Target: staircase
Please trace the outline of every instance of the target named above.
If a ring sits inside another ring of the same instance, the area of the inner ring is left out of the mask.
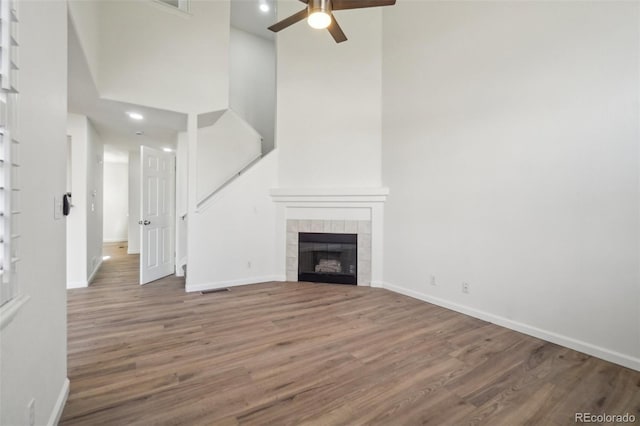
[[[198,118],[197,149],[197,164],[196,201],[197,208],[201,208],[216,194],[260,159],[262,155],[262,136],[241,117],[231,109],[225,110],[202,114]]]
[[[191,140],[189,156],[190,176],[188,185],[190,197],[188,217],[185,221],[187,238],[188,274],[185,287],[187,291],[202,291],[251,283],[277,280],[274,274],[275,255],[272,245],[275,240],[275,206],[271,199],[269,190],[277,183],[277,156],[274,149],[271,153],[263,153],[262,137],[247,122],[231,109],[198,115],[196,144]]]

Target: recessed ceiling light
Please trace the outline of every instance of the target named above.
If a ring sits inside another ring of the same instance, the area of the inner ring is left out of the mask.
[[[168,152],[172,152],[174,151],[170,148],[163,148],[163,151]]]
[[[128,112],[127,114],[131,119],[136,120],[140,120],[144,119],[144,116],[142,114],[135,112]]]
[[[259,7],[262,12],[267,13],[270,9],[269,5],[265,3],[261,3]]]

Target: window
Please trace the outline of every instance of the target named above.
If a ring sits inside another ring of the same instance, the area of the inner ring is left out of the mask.
[[[17,30],[18,21],[16,7],[17,0],[0,0],[0,275],[0,306],[4,305],[17,296],[17,274],[19,227],[20,206],[18,150],[19,146],[19,139],[17,134],[18,68],[18,53]]]
[[[189,0],[155,0],[168,5],[169,5],[185,12],[189,12]]]

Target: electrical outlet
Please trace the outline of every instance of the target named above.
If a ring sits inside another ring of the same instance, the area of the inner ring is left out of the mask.
[[[463,282],[462,285],[462,292],[466,294],[470,293],[470,287],[469,283],[465,282]]]
[[[437,285],[436,281],[436,277],[433,275],[431,275],[430,278],[430,285],[435,286]]]
[[[27,420],[27,424],[30,426],[34,426],[35,424],[35,399],[32,398],[29,402],[27,406],[27,415],[28,419]]]

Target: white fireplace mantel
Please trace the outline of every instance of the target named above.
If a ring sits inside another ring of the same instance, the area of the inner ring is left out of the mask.
[[[301,226],[309,226],[313,228],[351,226],[357,223],[361,226],[366,223],[369,230],[363,240],[370,244],[370,259],[364,259],[365,264],[370,262],[370,273],[362,274],[365,279],[358,285],[370,285],[374,287],[382,287],[383,208],[389,191],[387,187],[347,188],[272,188],[270,192],[273,200],[277,205],[277,261],[279,270],[278,275],[293,281],[288,265],[293,259],[288,258],[287,253],[292,251],[287,242],[287,224],[297,223]]]
[[[385,202],[390,189],[383,187],[357,188],[322,188],[272,188],[270,192],[272,197],[275,202],[311,202],[376,203]]]

